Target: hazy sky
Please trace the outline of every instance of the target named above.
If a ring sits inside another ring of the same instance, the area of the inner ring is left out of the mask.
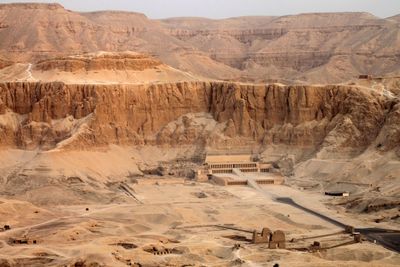
[[[19,0],[10,1],[4,0],[0,0],[0,3],[19,2],[57,2],[69,9],[76,11],[113,10],[121,10],[134,11],[144,13],[151,18],[161,18],[183,16],[197,16],[213,18],[220,18],[250,15],[283,15],[310,12],[329,12],[352,11],[359,11],[368,12],[380,17],[387,17],[400,13],[400,0],[71,0],[49,1],[43,0],[39,1]]]

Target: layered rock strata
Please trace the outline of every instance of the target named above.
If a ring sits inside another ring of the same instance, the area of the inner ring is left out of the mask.
[[[149,56],[141,54],[129,53],[99,53],[95,54],[89,54],[85,55],[64,57],[45,60],[40,61],[35,65],[35,69],[43,71],[53,70],[56,69],[61,71],[70,72],[81,70],[89,71],[108,70],[120,70],[127,71],[131,70],[138,71],[142,71],[146,69],[154,68],[162,64],[160,61]]]
[[[86,84],[78,85],[59,83],[0,83],[0,145],[28,149],[51,149],[57,147],[72,148],[89,148],[111,144],[132,145],[150,144],[178,146],[188,144],[221,146],[249,142],[255,144],[285,144],[294,146],[325,147],[364,149],[371,145],[377,145],[381,149],[387,150],[399,147],[400,139],[399,119],[400,115],[400,104],[397,98],[390,98],[373,91],[351,86],[332,85],[328,86],[300,86],[256,85],[220,82],[186,82],[166,84],[142,85],[104,85]],[[196,119],[197,114],[205,114],[206,118]]]
[[[341,83],[353,79],[362,73],[374,76],[390,76],[399,74],[400,60],[399,21],[394,17],[383,19],[367,13],[314,13],[275,17],[243,17],[215,20],[200,18],[175,18],[160,20],[149,19],[143,14],[128,12],[109,11],[80,13],[65,9],[57,4],[20,4],[0,4],[0,57],[13,62],[32,63],[57,57],[100,51],[135,51],[155,55],[170,66],[199,76],[225,80],[236,80],[256,82],[265,82],[270,80],[289,81],[292,85],[301,81],[308,83]],[[55,67],[70,69],[71,59],[67,61],[46,61],[41,64],[44,69]],[[90,67],[84,59],[76,59],[75,63],[85,69]]]

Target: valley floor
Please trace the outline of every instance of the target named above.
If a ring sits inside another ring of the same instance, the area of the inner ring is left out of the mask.
[[[283,266],[398,266],[400,262],[400,255],[375,244],[366,241],[314,253],[300,251],[315,241],[320,241],[324,248],[351,241],[352,237],[343,233],[321,238],[315,236],[336,233],[341,230],[336,226],[294,207],[274,201],[275,196],[290,197],[298,203],[342,222],[360,227],[377,227],[374,223],[364,220],[335,208],[329,209],[323,204],[329,198],[318,193],[302,191],[286,186],[270,185],[262,187],[262,191],[242,186],[221,187],[207,183],[200,183],[171,177],[167,178],[153,178],[139,178],[134,182],[125,184],[126,188],[118,192],[129,200],[119,201],[117,196],[111,204],[82,205],[70,205],[66,203],[38,207],[28,202],[1,198],[0,203],[0,224],[10,224],[12,230],[0,232],[0,266],[193,266],[273,266],[276,262]],[[305,237],[316,237],[301,241],[287,242],[287,249],[268,249],[266,245],[256,245],[249,242],[253,230],[261,231],[264,226],[274,230],[284,230],[288,241]],[[37,244],[11,244],[10,238],[22,239],[27,238],[29,243],[36,239]],[[384,222],[379,227],[394,227]]]

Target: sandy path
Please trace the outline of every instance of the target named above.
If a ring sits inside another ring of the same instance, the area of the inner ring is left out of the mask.
[[[32,74],[32,65],[33,64],[29,63],[27,71],[28,73],[28,79],[32,79],[35,80]]]
[[[32,72],[32,68],[33,64],[31,63],[29,63],[26,70],[25,69],[26,77],[18,79],[20,81],[36,81],[36,80],[33,76]]]

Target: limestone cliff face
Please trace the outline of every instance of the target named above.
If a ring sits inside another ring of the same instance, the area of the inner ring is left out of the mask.
[[[71,149],[116,144],[130,145],[149,144],[174,146],[188,144],[205,146],[211,145],[248,144],[286,144],[296,146],[366,148],[378,139],[381,147],[388,150],[399,146],[400,141],[399,116],[399,101],[382,96],[377,93],[350,86],[304,86],[248,85],[235,83],[213,82],[181,82],[183,83],[143,85],[75,85],[60,83],[0,83],[0,144],[27,149],[50,149],[57,146]],[[206,118],[195,114],[207,114]]]
[[[280,143],[303,146],[318,146],[324,142],[329,133],[336,132],[335,136],[343,140],[343,146],[358,147],[366,147],[376,138],[385,119],[386,113],[385,100],[377,95],[374,96],[357,88],[344,86],[326,86],[322,87],[312,86],[292,86],[284,87],[271,85],[267,86],[256,86],[222,85],[213,91],[212,112],[217,120],[222,122],[231,119],[235,127],[234,135],[251,137],[265,143]],[[340,126],[347,122],[347,126]]]
[[[73,56],[50,59],[40,61],[35,65],[35,69],[45,71],[56,69],[61,71],[70,72],[81,70],[89,71],[108,70],[131,70],[142,71],[146,69],[153,68],[162,64],[159,60],[146,55],[125,52],[125,53],[96,53],[77,56]]]

